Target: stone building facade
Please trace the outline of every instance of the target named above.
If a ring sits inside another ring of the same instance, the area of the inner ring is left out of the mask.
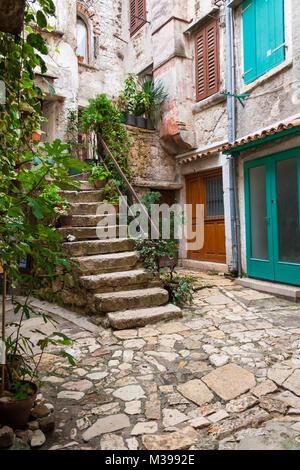
[[[163,108],[163,119],[157,131],[146,131],[130,128],[135,143],[131,158],[137,185],[143,188],[173,191],[176,199],[182,203],[203,204],[205,208],[205,246],[196,252],[187,252],[185,243],[181,243],[180,256],[182,264],[202,268],[223,270],[232,269],[260,278],[300,285],[298,258],[299,236],[297,225],[297,209],[289,214],[290,220],[281,219],[272,205],[281,190],[286,195],[285,180],[297,167],[299,139],[297,118],[299,117],[300,17],[297,0],[141,0],[106,0],[84,1],[58,0],[57,18],[52,32],[46,33],[49,44],[61,52],[50,54],[47,80],[53,84],[56,93],[45,102],[45,115],[50,119],[45,126],[45,138],[64,137],[67,109],[85,106],[90,98],[102,92],[114,97],[123,87],[124,79],[129,71],[139,75],[148,74],[162,81],[168,93],[168,99]],[[264,168],[254,181],[264,201],[260,212],[254,205],[258,203],[253,196],[251,166],[244,163],[268,156]],[[86,58],[78,59],[78,27],[82,31],[86,28]],[[281,232],[280,224],[289,226],[294,252],[288,252],[285,239]],[[293,182],[293,200],[298,204],[299,180]],[[256,259],[252,249],[255,242],[265,259]],[[280,157],[271,157],[280,151],[287,162],[280,171]],[[295,157],[291,160],[283,153],[294,148]],[[281,204],[289,204],[289,199],[282,196]],[[285,257],[280,258],[280,249],[286,250]],[[277,170],[277,182],[274,174]]]

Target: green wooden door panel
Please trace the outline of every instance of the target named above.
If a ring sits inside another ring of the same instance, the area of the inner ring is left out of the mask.
[[[246,225],[247,265],[247,272],[249,276],[291,284],[300,285],[300,147],[288,151],[246,162],[244,166],[245,174],[245,203]],[[266,209],[268,221],[268,260],[255,259],[252,255],[251,206],[251,189],[249,173],[251,169],[265,167],[266,189]]]

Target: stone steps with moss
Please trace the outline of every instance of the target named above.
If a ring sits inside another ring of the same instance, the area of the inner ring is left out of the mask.
[[[63,194],[70,202],[70,213],[73,217],[72,227],[65,227],[58,229],[62,242],[64,251],[69,254],[76,265],[72,272],[77,286],[64,288],[61,297],[65,302],[76,310],[86,314],[95,315],[95,322],[118,329],[130,328],[149,324],[182,316],[181,309],[168,303],[169,294],[161,285],[158,274],[148,271],[144,267],[139,254],[135,249],[135,240],[127,238],[127,226],[117,226],[117,219],[113,216],[109,227],[96,227],[104,216],[96,215],[101,201],[101,193],[92,189],[88,182],[89,172],[73,177],[77,180],[82,182],[82,191],[67,191]],[[76,237],[76,241],[66,242],[68,234]],[[109,230],[111,239],[106,237]]]

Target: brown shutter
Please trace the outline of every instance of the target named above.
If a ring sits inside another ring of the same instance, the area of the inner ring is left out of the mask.
[[[139,28],[145,24],[146,20],[146,0],[130,0],[130,33],[131,35],[135,33]]]
[[[136,0],[130,0],[130,34],[133,34],[134,30],[135,31],[137,19],[136,16]]]
[[[197,101],[203,100],[206,96],[206,86],[205,81],[206,83],[205,62],[205,31],[201,31],[196,37],[196,89]]]
[[[196,37],[196,95],[197,101],[204,99],[216,93],[219,89],[219,61],[218,26],[218,19],[210,23],[199,32]]]

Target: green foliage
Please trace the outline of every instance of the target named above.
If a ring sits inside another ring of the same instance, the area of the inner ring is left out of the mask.
[[[157,240],[144,238],[137,240],[136,247],[140,253],[144,262],[145,262],[147,268],[154,271],[160,272],[162,262],[162,258],[166,258],[176,264],[178,246],[174,240],[170,240],[158,239]]]
[[[33,132],[41,133],[41,125],[43,121],[41,105],[43,98],[42,92],[34,83],[36,72],[44,74],[47,69],[43,56],[48,53],[48,46],[36,27],[47,28],[47,16],[54,14],[55,8],[52,0],[36,0],[34,12],[29,3],[26,3],[25,18],[25,25],[26,34],[16,35],[0,33],[0,80],[5,82],[7,100],[5,105],[0,105],[0,242],[1,264],[11,282],[22,287],[25,300],[19,303],[15,300],[15,313],[20,315],[21,321],[12,324],[14,332],[6,341],[8,351],[11,357],[10,361],[7,365],[10,387],[16,380],[10,369],[10,364],[14,364],[19,355],[22,360],[22,369],[32,378],[36,376],[36,371],[25,368],[24,364],[29,364],[28,355],[33,358],[33,346],[29,338],[24,337],[21,332],[22,321],[37,313],[28,305],[28,298],[36,292],[41,274],[50,281],[55,278],[60,267],[70,271],[71,267],[68,256],[62,252],[59,235],[56,231],[55,224],[58,216],[67,209],[67,202],[60,195],[61,190],[76,189],[79,185],[67,175],[70,167],[84,168],[83,164],[70,156],[67,145],[56,139],[53,143],[41,143],[32,140]],[[33,267],[30,274],[22,274],[19,268],[19,259],[31,256]],[[45,336],[44,342],[38,344],[42,352],[48,344],[62,345],[61,340]],[[46,316],[41,315],[44,322],[50,321]]]
[[[193,299],[193,279],[180,276],[174,271],[177,264],[178,245],[174,237],[174,223],[179,216],[179,222],[184,223],[182,214],[178,215],[169,212],[167,215],[170,221],[170,239],[163,239],[161,234],[164,217],[160,218],[158,227],[160,235],[160,239],[155,239],[141,238],[137,240],[136,249],[139,251],[147,269],[159,273],[160,279],[165,289],[169,292],[170,300],[174,305],[182,305],[186,303],[191,303]],[[141,201],[144,205],[148,213],[151,214],[151,205],[158,204],[161,198],[161,194],[157,191],[144,195]]]
[[[126,112],[138,116],[144,115],[148,118],[155,122],[161,119],[161,107],[168,97],[168,93],[165,91],[163,83],[161,81],[148,78],[147,76],[140,79],[134,74],[130,72],[125,81],[124,91],[119,96],[117,99],[117,105],[120,111]]]
[[[102,137],[116,160],[126,176],[130,179],[130,172],[128,166],[128,157],[131,145],[131,139],[125,127],[121,121],[121,114],[111,100],[105,94],[101,94],[94,99],[89,100],[89,105],[83,111],[79,119],[79,123],[83,130],[89,135],[92,131],[97,135]],[[110,179],[118,185],[123,195],[126,195],[127,187],[117,172],[110,158],[109,158],[99,142],[96,150],[103,158],[110,173]]]
[[[148,79],[147,77],[140,80],[139,83],[141,90],[138,95],[139,107],[144,110],[145,116],[155,122],[161,119],[161,107],[168,97],[168,93],[165,91],[164,86],[161,81],[157,80],[156,81]]]
[[[189,303],[191,304],[193,300],[193,279],[185,276],[180,276],[174,271],[170,270],[169,272],[165,272],[161,274],[161,279],[163,283],[165,289],[168,290],[170,297],[170,301],[175,305],[183,305]]]
[[[90,183],[100,181],[104,181],[108,179],[111,175],[111,174],[109,171],[105,170],[104,166],[100,163],[99,165],[96,165],[92,167],[91,174],[88,180]]]

